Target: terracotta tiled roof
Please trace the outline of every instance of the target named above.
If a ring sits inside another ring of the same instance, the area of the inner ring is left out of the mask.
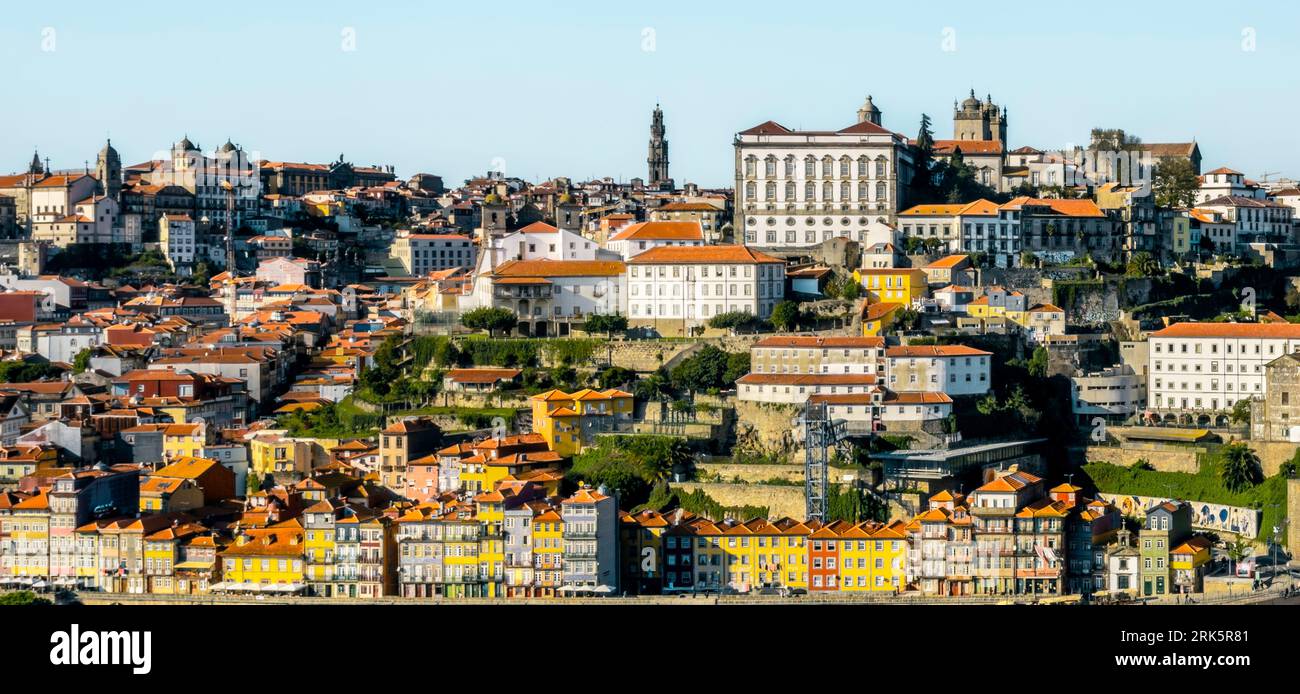
[[[989,356],[991,353],[963,345],[928,345],[924,346],[905,346],[893,347],[886,350],[886,356],[890,358],[931,357]]]
[[[522,372],[517,369],[471,368],[467,369],[453,369],[447,372],[446,376],[456,383],[481,383],[490,384],[500,380],[508,380],[516,377]]]
[[[959,254],[955,254],[946,256],[935,261],[926,266],[927,268],[942,269],[949,269],[953,268],[969,259],[969,255]]]
[[[933,140],[933,150],[935,154],[944,155],[952,154],[955,150],[960,149],[963,154],[1000,154],[1003,150],[1003,146],[1000,140]]]
[[[629,260],[628,264],[732,264],[785,263],[781,259],[756,251],[741,245],[722,245],[718,246],[660,246],[639,254]]]
[[[1105,216],[1094,201],[1086,199],[1036,199],[1025,197],[1018,197],[1002,205],[1000,209],[1021,209],[1026,206],[1047,207],[1051,209],[1053,213],[1063,216],[1097,218]]]
[[[1300,324],[1256,323],[1210,323],[1184,322],[1172,325],[1162,330],[1150,333],[1149,337],[1192,338],[1227,338],[1250,339],[1300,339]]]
[[[612,241],[635,240],[680,240],[703,241],[703,234],[700,224],[696,222],[668,221],[652,221],[628,225],[608,240]]]
[[[538,221],[517,230],[518,233],[556,233],[559,231],[557,227],[544,222]]]
[[[539,259],[537,260],[510,260],[497,267],[493,273],[494,278],[509,277],[577,277],[618,276],[624,273],[626,265],[621,261],[587,260],[559,260]]]
[[[763,337],[752,346],[756,348],[881,348],[886,344],[884,338],[880,337],[784,336]]]

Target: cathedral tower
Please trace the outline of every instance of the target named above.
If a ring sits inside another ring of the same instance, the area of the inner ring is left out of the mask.
[[[954,103],[954,140],[996,140],[1001,142],[1005,148],[1007,141],[1007,115],[1005,109],[1000,109],[992,100],[990,95],[983,101],[979,100],[972,89],[968,98],[959,105]]]

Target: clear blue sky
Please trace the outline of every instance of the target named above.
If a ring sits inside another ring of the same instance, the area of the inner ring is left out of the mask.
[[[442,174],[452,185],[503,160],[507,174],[535,180],[555,176],[644,176],[650,112],[658,100],[665,110],[674,179],[728,186],[733,169],[732,134],[770,118],[791,127],[826,129],[847,126],[868,92],[883,111],[885,126],[914,137],[921,112],[931,114],[937,138],[951,136],[951,104],[972,88],[1009,108],[1010,144],[1052,148],[1085,142],[1092,126],[1121,127],[1149,142],[1198,139],[1208,169],[1227,164],[1253,177],[1270,170],[1298,177],[1300,92],[1292,78],[1300,53],[1293,36],[1300,10],[1289,3],[1270,8],[1243,2],[1226,11],[1220,3],[1088,3],[1073,7],[1037,2],[676,2],[474,2],[229,0],[223,3],[73,1],[6,4],[0,28],[0,56],[6,67],[0,87],[0,171],[20,170],[36,145],[59,168],[79,167],[111,135],[126,164],[141,162],[186,134],[209,151],[229,138],[270,159],[327,162],[342,153],[357,164],[394,164],[402,177],[422,171]],[[956,51],[940,50],[946,27],[954,31]],[[355,51],[341,50],[347,27],[355,28]],[[1254,29],[1255,51],[1243,51],[1243,30]],[[54,29],[54,51],[42,51],[46,27]],[[654,51],[643,50],[646,28],[654,30]]]

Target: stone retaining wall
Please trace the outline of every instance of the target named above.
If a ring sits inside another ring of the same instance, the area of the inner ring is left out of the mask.
[[[729,481],[738,478],[748,483],[757,483],[776,478],[803,483],[805,478],[803,465],[744,464],[728,463],[701,463],[696,466],[697,471],[710,475],[718,475],[724,480]]]
[[[760,485],[756,484],[693,483],[674,483],[670,486],[686,493],[702,490],[712,499],[725,506],[764,506],[768,508],[769,518],[789,517],[799,519],[804,517],[806,509],[803,486]]]

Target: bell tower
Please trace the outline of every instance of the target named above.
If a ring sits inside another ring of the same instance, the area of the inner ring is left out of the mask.
[[[98,154],[96,168],[96,176],[98,180],[103,194],[113,199],[118,200],[121,188],[122,179],[120,158],[116,150],[112,147],[110,139]]]
[[[671,184],[669,173],[668,142],[665,138],[666,131],[661,108],[657,104],[653,113],[650,134],[648,164],[648,186],[656,188]]]

